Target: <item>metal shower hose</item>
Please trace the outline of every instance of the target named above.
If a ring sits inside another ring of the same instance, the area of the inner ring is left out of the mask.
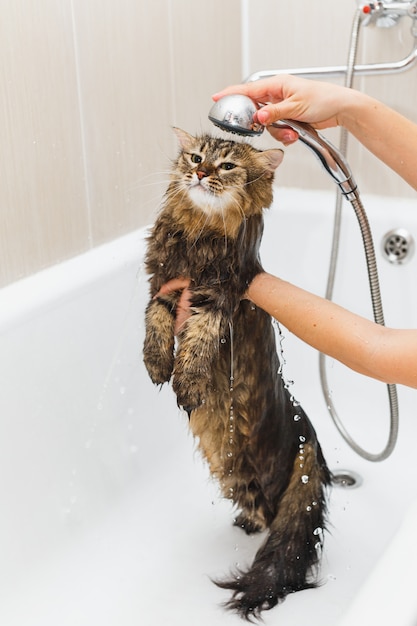
[[[350,435],[338,415],[334,405],[328,384],[325,363],[326,356],[320,352],[319,359],[320,379],[323,392],[331,417],[336,427],[343,438],[356,453],[367,460],[375,462],[386,460],[395,448],[398,432],[398,423],[399,419],[397,390],[395,385],[387,384],[390,410],[390,427],[388,441],[384,449],[379,453],[371,453],[359,446]],[[374,318],[376,323],[384,325],[384,320],[374,246],[368,219],[358,194],[354,194],[355,198],[349,198],[358,220],[364,245]],[[340,237],[342,194],[338,187],[336,201],[332,248],[326,294],[327,299],[332,300]],[[361,12],[359,8],[355,14],[352,29],[346,76],[345,86],[351,88],[353,81],[353,72],[355,64],[358,42],[358,37],[361,21]],[[343,128],[341,132],[340,151],[345,157],[347,150],[347,131]]]

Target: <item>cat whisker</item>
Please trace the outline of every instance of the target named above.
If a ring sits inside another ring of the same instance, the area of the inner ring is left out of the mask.
[[[160,185],[160,186],[167,185],[169,181],[170,177],[170,170],[164,171],[149,173],[139,178],[127,186],[127,190],[130,192],[144,187]]]
[[[187,198],[188,191],[183,186],[180,182],[174,182],[174,184],[170,186],[166,192],[166,199],[171,200],[175,200],[182,197],[183,198]]]

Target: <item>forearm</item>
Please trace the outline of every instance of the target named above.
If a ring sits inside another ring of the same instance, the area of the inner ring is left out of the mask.
[[[397,173],[415,189],[417,189],[417,170],[415,166],[417,162],[417,125],[378,101],[364,94],[357,92],[347,92],[343,111],[338,117],[338,123],[343,126],[377,157]]]
[[[417,387],[417,357],[417,332],[394,330],[378,325],[371,321],[352,313],[330,301],[314,295],[266,273],[262,273],[256,276],[249,287],[247,295],[250,300],[273,316],[289,330],[314,348],[338,360],[355,371],[386,382],[396,382]]]

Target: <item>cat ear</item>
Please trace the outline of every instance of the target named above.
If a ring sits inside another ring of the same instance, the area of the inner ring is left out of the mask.
[[[190,151],[193,146],[195,146],[195,142],[196,142],[195,138],[183,130],[176,127],[172,127],[176,135],[181,147],[186,151]]]
[[[283,160],[284,154],[283,150],[279,149],[269,149],[271,150],[266,150],[260,153],[260,159],[267,172],[273,173],[277,167],[281,164],[282,160]]]

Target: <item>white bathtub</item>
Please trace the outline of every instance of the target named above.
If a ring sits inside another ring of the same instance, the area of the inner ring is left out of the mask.
[[[229,595],[212,584],[210,579],[252,559],[259,541],[233,528],[230,504],[219,499],[187,431],[187,417],[178,410],[170,388],[155,389],[146,376],[141,357],[144,305],[147,298],[147,283],[142,271],[143,233],[138,232],[0,291],[0,494],[0,625],[9,626],[207,626],[242,623],[238,617],[224,612],[220,605]],[[417,624],[417,597],[410,589],[416,550],[407,540],[417,514],[411,505],[417,496],[417,472],[414,459],[417,430],[416,391],[399,388],[400,430],[398,445],[389,460],[375,465],[361,459],[346,446],[330,421],[320,389],[316,353],[284,331],[285,375],[295,381],[295,393],[314,422],[331,469],[349,469],[363,477],[363,485],[353,490],[333,489],[330,504],[330,527],[325,542],[320,588],[295,594],[265,615],[265,624],[322,626],[376,624],[411,626]],[[330,245],[334,194],[283,190],[276,192],[276,207],[267,217],[263,251],[265,268],[319,293],[324,293]],[[417,237],[417,202],[397,202],[365,197],[377,247],[386,321],[390,325],[417,327],[417,255],[405,266],[392,266],[378,254],[381,235],[394,227],[406,227]],[[334,363],[327,364],[335,404],[360,443],[375,452],[383,446],[389,429],[386,386],[353,374]],[[369,316],[370,306],[359,230],[347,203],[335,299]]]

